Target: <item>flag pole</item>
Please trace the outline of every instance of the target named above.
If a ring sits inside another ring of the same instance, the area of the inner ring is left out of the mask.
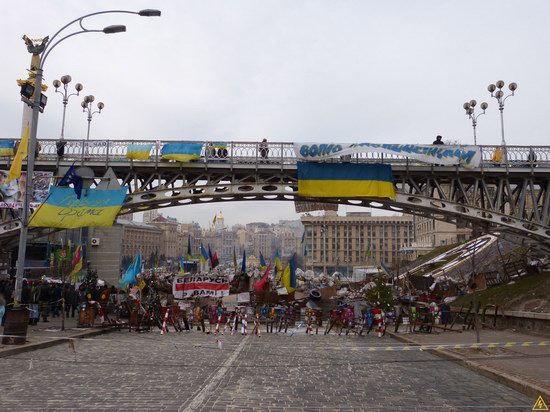
[[[66,279],[66,273],[65,269],[66,263],[66,258],[63,262],[61,269],[61,273],[63,289],[62,292],[61,300],[62,306],[61,304],[62,312],[61,327],[61,331],[65,331],[65,307],[66,301],[65,303],[66,287],[65,283]],[[70,252],[70,247],[69,250]]]

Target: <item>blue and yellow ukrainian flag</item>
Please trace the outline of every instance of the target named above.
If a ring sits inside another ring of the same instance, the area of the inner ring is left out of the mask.
[[[125,198],[127,189],[123,188],[114,190],[107,190],[87,189],[85,195],[78,199],[73,189],[69,187],[63,187],[55,186],[50,188],[50,192],[47,198],[32,215],[29,222],[29,226],[34,227],[69,228],[89,227],[98,226],[111,226],[116,218],[121,208]]]
[[[206,263],[208,260],[208,254],[202,243],[201,242],[200,251],[201,249],[201,253],[200,257],[203,264],[207,264]]]
[[[149,160],[150,154],[153,144],[130,144],[127,148],[127,152],[126,156],[128,159],[139,160]]]
[[[288,293],[295,291],[296,287],[296,273],[295,269],[294,255],[290,260],[283,272],[282,279],[282,285],[286,288]]]
[[[161,151],[161,155],[163,159],[174,160],[181,162],[188,162],[200,159],[201,152],[203,145],[198,143],[167,143],[163,145]]]
[[[298,195],[304,197],[339,197],[344,198],[367,197],[389,198],[394,199],[396,195],[393,179],[391,166],[383,164],[362,164],[346,163],[342,164],[298,162]]]
[[[262,253],[260,251],[259,261],[260,259],[260,264],[261,268],[265,270],[265,269],[267,266],[265,259]]]
[[[0,142],[0,156],[13,156],[15,153],[14,149],[15,147],[15,141],[13,140],[3,140],[1,141]]]

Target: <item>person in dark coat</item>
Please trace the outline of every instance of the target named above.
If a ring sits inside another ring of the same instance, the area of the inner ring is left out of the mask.
[[[436,136],[436,140],[431,144],[435,145],[442,145],[446,144],[442,141],[442,137],[443,136],[440,135]]]
[[[78,305],[78,293],[73,285],[67,285],[66,300],[66,316],[74,318]]]
[[[52,298],[51,296],[52,304],[52,317],[60,317],[61,299],[63,294],[63,290],[61,286],[58,284],[54,284],[56,285],[52,285]]]
[[[50,286],[46,281],[40,286],[39,295],[39,299],[40,311],[42,318],[43,322],[49,322],[48,319],[50,308],[50,302],[52,295],[52,290]]]

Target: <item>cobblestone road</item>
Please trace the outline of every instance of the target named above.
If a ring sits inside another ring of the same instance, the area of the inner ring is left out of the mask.
[[[365,352],[365,346],[400,345],[389,338],[307,335],[265,335],[261,337],[221,336],[222,347],[217,346],[214,336],[195,332],[176,334],[114,332],[94,339],[74,342],[74,350],[70,343],[0,359],[0,411],[204,411],[217,410],[295,411],[339,410],[352,411],[530,411],[534,400],[452,363],[423,352]]]

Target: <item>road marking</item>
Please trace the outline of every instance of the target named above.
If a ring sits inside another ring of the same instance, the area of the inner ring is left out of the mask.
[[[407,345],[375,346],[358,345],[352,346],[313,346],[309,345],[305,347],[299,345],[287,346],[286,345],[278,346],[278,349],[284,349],[301,350],[306,349],[310,351],[320,350],[327,351],[348,351],[352,352],[361,351],[371,352],[376,351],[416,351],[450,349],[472,349],[495,348],[527,347],[546,346],[550,346],[550,341],[546,340],[537,342],[531,341],[494,342],[482,343],[469,343],[429,344],[411,343]],[[141,341],[134,339],[129,339],[119,338],[111,339],[102,337],[98,338],[72,337],[62,336],[41,336],[40,339],[55,339],[73,341],[87,341],[104,342],[109,341],[114,342],[135,343],[141,345]],[[159,345],[164,344],[174,346],[189,346],[189,342],[168,342],[162,339],[146,339],[152,341]],[[219,345],[213,344],[193,344],[193,347],[219,350]],[[17,335],[8,335],[0,334],[0,338],[5,337],[21,337]],[[229,348],[233,343],[229,344],[226,342]],[[240,344],[236,348],[238,351]],[[37,343],[41,342],[33,342],[32,344]]]
[[[213,389],[217,386],[227,372],[229,368],[234,362],[243,349],[249,337],[245,336],[232,354],[224,363],[212,377],[208,379],[208,383],[199,391],[188,406],[183,409],[185,403],[177,410],[180,412],[192,412],[203,406],[203,404],[207,397],[213,393]]]

